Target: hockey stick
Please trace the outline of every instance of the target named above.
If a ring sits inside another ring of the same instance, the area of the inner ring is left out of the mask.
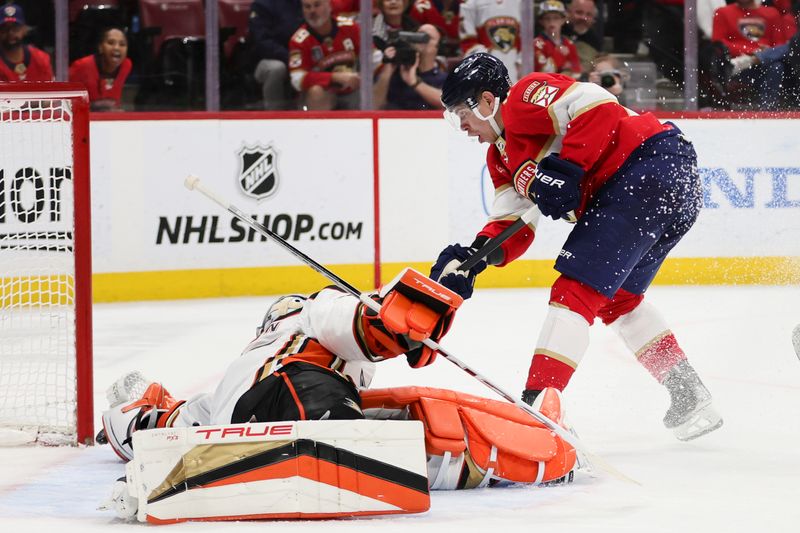
[[[799,359],[800,357],[800,324],[797,324],[793,330],[792,335],[792,341],[794,348],[796,354]]]
[[[465,260],[456,270],[468,270],[474,266],[498,248],[509,238],[529,223],[530,223],[538,212],[538,207],[533,206],[525,212],[518,219],[499,234],[487,242],[472,255]]]
[[[328,279],[341,289],[359,299],[363,304],[376,312],[380,312],[381,305],[329,270],[290,244],[278,235],[202,185],[198,177],[190,175],[183,182],[188,190],[196,190],[225,209],[240,220],[262,235],[270,238],[278,245]],[[608,473],[619,479],[638,484],[638,482],[620,472],[600,457],[590,452],[576,436],[498,386],[440,346],[434,341],[428,338],[423,341],[426,346],[438,352],[446,359],[457,366],[496,393],[526,412],[531,416],[582,453],[592,462]]]

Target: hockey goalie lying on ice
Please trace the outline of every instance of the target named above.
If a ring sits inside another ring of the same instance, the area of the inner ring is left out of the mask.
[[[503,482],[546,483],[570,476],[576,460],[575,449],[515,405],[448,390],[420,387],[366,390],[373,376],[375,363],[404,354],[410,367],[419,368],[432,363],[437,355],[420,342],[428,337],[438,341],[448,330],[462,298],[418,273],[408,269],[374,297],[383,305],[379,315],[339,289],[330,287],[308,297],[293,295],[282,297],[270,307],[253,340],[227,370],[215,391],[178,402],[158,383],[147,383],[138,372],[123,377],[108,390],[111,408],[103,413],[103,427],[97,442],[108,443],[127,464],[125,479],[118,481],[106,509],[114,509],[120,516],[153,522],[298,517],[304,518],[423,512],[429,508],[429,489],[465,489]],[[559,391],[549,389],[537,399],[535,408],[550,419],[564,425]]]

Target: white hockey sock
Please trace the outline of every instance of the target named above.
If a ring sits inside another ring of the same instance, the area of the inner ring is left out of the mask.
[[[589,323],[579,314],[562,307],[550,306],[539,336],[526,383],[526,389],[533,390],[541,390],[546,387],[550,386],[561,390],[565,387],[583,356],[589,344]]]
[[[686,357],[668,326],[664,318],[656,308],[648,303],[642,302],[631,312],[621,317],[612,324],[612,328],[619,334],[640,363],[661,383],[668,371]]]

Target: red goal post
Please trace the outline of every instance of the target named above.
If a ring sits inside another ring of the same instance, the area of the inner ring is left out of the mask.
[[[86,90],[78,83],[0,83],[0,445],[36,441],[51,444],[92,443],[94,430],[92,356],[91,228],[89,152],[89,102]]]

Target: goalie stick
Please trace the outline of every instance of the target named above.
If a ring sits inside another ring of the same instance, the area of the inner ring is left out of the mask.
[[[199,192],[226,210],[260,234],[270,238],[277,244],[340,288],[360,300],[364,305],[377,312],[382,308],[380,304],[292,245],[275,233],[201,184],[198,176],[188,175],[184,182],[185,188]],[[446,359],[460,368],[488,388],[527,413],[587,457],[591,462],[618,479],[640,485],[640,483],[619,471],[600,457],[589,451],[579,438],[565,429],[497,385],[449,352],[434,341],[429,338],[422,341],[426,346],[438,352]]]
[[[792,333],[792,341],[795,353],[799,359],[800,357],[800,324],[795,326],[795,327]]]

